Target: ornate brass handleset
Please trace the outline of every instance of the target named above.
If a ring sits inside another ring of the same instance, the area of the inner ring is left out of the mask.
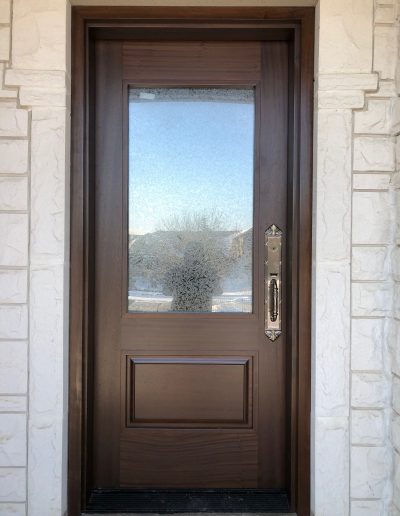
[[[275,341],[281,334],[281,305],[282,301],[281,294],[281,266],[282,232],[274,223],[265,230],[265,252],[264,273],[265,283],[264,287],[265,319],[265,334],[271,341]]]

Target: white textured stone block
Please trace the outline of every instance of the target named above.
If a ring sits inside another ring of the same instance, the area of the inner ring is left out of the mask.
[[[392,502],[391,507],[390,516],[399,516],[400,512],[400,466],[400,460],[399,455],[395,450],[394,455],[394,460],[395,464],[394,469],[393,488],[393,492],[391,502]]]
[[[318,113],[317,130],[319,135],[318,139],[316,176],[317,192],[316,221],[316,252],[318,261],[350,260],[351,200],[351,149],[352,115],[350,110],[322,110]]]
[[[392,390],[392,398],[393,408],[400,416],[400,379],[394,375],[393,379]]]
[[[25,69],[27,70],[10,68],[6,70],[4,83],[8,86],[25,86],[31,88],[65,88],[67,84],[66,76],[66,72],[58,70],[37,70]]]
[[[58,417],[62,417],[62,410],[63,382],[62,384],[64,358],[62,346],[64,331],[63,327],[64,321],[63,307],[64,293],[63,289],[64,275],[63,265],[57,266],[35,266],[31,267],[30,324],[30,389],[32,400],[30,407],[32,414],[52,414]],[[54,342],[61,343],[58,348],[54,348]],[[42,359],[47,356],[48,361]],[[52,364],[50,369],[48,360]]]
[[[0,339],[26,339],[28,331],[28,318],[26,305],[0,305]]]
[[[27,355],[27,341],[0,341],[0,393],[4,393],[23,394],[27,392],[27,372],[28,368]]]
[[[357,500],[351,502],[351,516],[384,516],[384,509],[382,501],[374,500]]]
[[[372,46],[373,0],[336,0],[332,2],[320,2],[320,23],[319,58],[319,73],[328,73],[347,72],[351,73],[370,72],[372,63]]]
[[[10,27],[6,27],[2,26],[4,27],[0,27],[0,61],[8,61],[10,57]]]
[[[26,508],[25,503],[0,503],[0,516],[26,516]]]
[[[26,412],[27,408],[27,400],[26,396],[8,395],[0,395],[0,412]]]
[[[359,90],[364,91],[375,91],[378,87],[378,74],[374,73],[361,73],[351,74],[348,73],[344,74],[319,74],[318,79],[318,87],[319,91],[348,91],[352,90],[355,91]]]
[[[400,282],[400,247],[398,246],[397,246],[393,249],[391,258],[392,272],[394,280]]]
[[[1,90],[4,84],[4,79],[6,67],[7,64],[8,66],[8,63],[2,62],[0,62],[0,90]],[[0,0],[0,8],[1,6],[1,1],[3,0]],[[1,17],[1,11],[0,13],[0,19]]]
[[[1,108],[8,109],[16,109],[20,107],[17,104],[17,96],[5,98],[3,95],[0,105],[1,103]]]
[[[370,93],[369,92],[367,96],[372,98],[376,97],[377,98],[392,98],[396,96],[397,94],[395,84],[396,83],[392,80],[386,80],[384,81],[379,81],[379,88],[376,92]]]
[[[374,71],[379,72],[381,79],[394,79],[395,77],[397,58],[397,28],[394,26],[376,26],[374,36]]]
[[[67,6],[65,0],[35,0],[35,2],[27,2],[23,0],[14,0],[13,5],[12,57],[13,67],[23,69],[66,70],[67,66]]]
[[[13,270],[9,269],[1,270],[0,268],[0,303],[12,304],[13,303],[25,303],[27,300],[27,270]]]
[[[392,134],[396,134],[399,133],[400,129],[400,98],[398,97],[397,97],[391,100],[391,130]]]
[[[377,7],[375,10],[375,23],[394,23],[395,19],[395,10],[393,5],[384,5]]]
[[[400,217],[396,216],[395,223],[395,242],[397,246],[400,246]],[[395,208],[393,209],[397,211],[397,207],[400,206],[400,191],[398,188],[394,193],[394,202]]]
[[[356,133],[379,134],[390,134],[392,121],[391,114],[392,116],[391,104],[391,100],[387,99],[378,100],[370,99],[368,102],[367,109],[364,111],[355,112],[354,117],[354,129]]]
[[[376,281],[388,279],[390,257],[386,247],[353,247],[352,252],[352,280],[365,280]]]
[[[397,508],[400,507],[400,456],[398,452],[394,450],[393,457],[394,461],[393,474],[394,472],[393,479],[393,494],[392,499],[393,511],[391,512],[391,516],[398,516],[400,510]]]
[[[4,100],[4,99],[8,101],[10,99],[14,99],[16,103],[16,100],[18,96],[18,91],[9,89],[0,89],[0,99]],[[4,104],[4,102],[1,103]]]
[[[353,176],[353,188],[356,190],[385,190],[389,189],[391,177],[391,175],[384,173],[355,173]]]
[[[318,96],[318,107],[321,109],[353,109],[360,108],[364,107],[364,92],[360,91],[354,91],[352,90],[348,91],[342,90],[337,91],[319,91]]]
[[[396,95],[400,95],[400,67],[398,66],[396,66],[395,79],[394,81],[396,90]]]
[[[356,137],[354,140],[354,151],[353,166],[355,171],[394,171],[395,165],[395,146],[394,139],[390,137],[370,137]]]
[[[391,310],[392,294],[393,296],[391,285],[388,283],[358,283],[354,282],[352,285],[352,315],[356,317],[384,317],[389,315]]]
[[[18,91],[14,88],[15,89],[4,89],[3,86],[2,80],[4,76],[5,63],[0,63],[0,99],[12,99],[12,98],[16,99],[18,95]],[[1,10],[1,4],[2,0],[0,0],[0,20],[2,15]]]
[[[389,448],[384,447],[352,447],[351,452],[351,496],[354,498],[378,498],[382,497],[387,482],[390,475],[391,460]]]
[[[349,441],[348,418],[333,418],[321,417],[316,419],[315,426],[315,484],[314,488],[315,498],[315,514],[327,516],[348,516],[349,502],[349,487],[348,483],[349,475]]]
[[[31,182],[31,261],[36,264],[51,263],[64,263],[65,256],[66,196],[66,170],[67,166],[66,145],[66,110],[59,108],[48,109],[34,108],[32,118],[32,136],[31,151],[32,159]]]
[[[394,285],[394,316],[398,319],[400,319],[400,283],[396,282]]]
[[[351,361],[352,370],[367,371],[382,371],[383,367],[383,345],[385,336],[384,329],[384,319],[352,319],[352,326]]]
[[[383,374],[373,373],[352,373],[352,399],[351,403],[354,408],[383,408],[388,406],[389,400],[389,387]]]
[[[65,400],[65,383],[67,376],[64,346],[68,346],[64,324],[64,306],[68,306],[64,289],[64,265],[36,267],[31,268],[30,351],[30,368],[29,387],[30,393],[29,444],[29,514],[40,516],[44,501],[49,514],[59,514],[61,505],[61,486],[63,470],[64,452],[63,435]],[[44,355],[48,360],[42,360]]]
[[[392,419],[391,434],[393,446],[397,449],[398,452],[400,452],[400,416],[394,412],[392,414]]]
[[[349,408],[349,373],[350,351],[350,281],[349,266],[344,263],[339,262],[331,264],[318,264],[316,271],[316,291],[317,295],[315,306],[316,333],[315,338],[315,358],[318,365],[315,372],[315,412],[317,416],[347,416]]]
[[[393,188],[399,190],[400,188],[400,171],[392,174],[391,175],[391,179],[390,183]]]
[[[21,214],[14,214],[0,213],[0,266],[23,266],[27,265],[28,257],[28,222],[27,215]]]
[[[400,135],[397,135],[395,138],[395,156],[396,168],[399,169],[400,165]]]
[[[25,468],[14,468],[0,468],[0,502],[14,501],[13,502],[25,501],[26,493],[26,475]]]
[[[20,90],[19,97],[21,106],[43,106],[64,107],[69,104],[66,91],[64,88],[43,88],[21,87]]]
[[[27,136],[28,132],[28,112],[23,109],[0,108],[0,137],[22,137]]]
[[[27,210],[28,185],[27,178],[11,177],[0,177],[0,210]]]
[[[0,23],[2,24],[6,24],[10,23],[11,17],[11,0],[0,0]]]
[[[0,467],[26,466],[27,445],[26,432],[26,414],[0,414]]]
[[[42,516],[44,506],[46,510],[45,514],[50,516],[53,515],[63,514],[59,507],[62,507],[62,486],[64,481],[63,476],[64,471],[63,464],[63,421],[44,414],[44,415],[31,417],[29,423],[29,440],[28,459],[30,467],[28,473],[28,514],[34,516]]]
[[[389,192],[363,192],[357,191],[353,193],[353,221],[352,225],[353,231],[353,244],[373,244],[375,245],[386,244],[390,241],[393,215]]]
[[[351,432],[352,444],[359,445],[384,445],[387,434],[385,424],[384,413],[380,410],[352,410],[351,421]]]
[[[0,173],[15,174],[23,174],[27,172],[28,168],[28,141],[24,140],[0,140]]]
[[[400,377],[400,321],[391,318],[388,322],[388,342],[390,347],[391,353],[391,369],[396,375]]]

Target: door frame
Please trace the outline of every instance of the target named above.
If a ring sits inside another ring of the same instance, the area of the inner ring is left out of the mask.
[[[288,343],[290,347],[288,398],[290,402],[289,441],[289,460],[291,510],[302,516],[310,516],[310,444],[311,388],[312,198],[314,31],[314,8],[234,7],[72,7],[72,79],[71,171],[70,326],[68,452],[68,516],[79,516],[84,508],[89,485],[90,421],[91,376],[92,372],[90,357],[93,343],[91,327],[93,300],[92,236],[93,216],[92,190],[94,165],[93,154],[93,121],[89,115],[92,111],[94,97],[93,70],[94,40],[99,39],[130,39],[142,37],[163,38],[163,34],[185,30],[193,36],[198,30],[222,39],[236,38],[241,39],[287,39],[291,41],[293,93],[290,103],[290,124],[292,128],[288,144],[291,156],[288,169],[288,247],[291,251],[291,268],[287,282],[291,287],[291,301],[287,312],[292,323],[288,331]]]

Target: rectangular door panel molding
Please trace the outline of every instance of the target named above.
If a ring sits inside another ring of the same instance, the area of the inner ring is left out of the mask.
[[[165,427],[178,426],[210,428],[217,427],[252,427],[252,387],[253,375],[252,358],[210,357],[173,357],[169,356],[157,357],[135,357],[127,355],[126,420],[127,426],[161,426]]]

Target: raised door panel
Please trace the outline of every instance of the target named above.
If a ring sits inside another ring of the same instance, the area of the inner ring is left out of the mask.
[[[195,427],[211,428],[216,427],[250,427],[252,423],[252,358],[208,357],[137,357],[127,356],[126,426]]]

